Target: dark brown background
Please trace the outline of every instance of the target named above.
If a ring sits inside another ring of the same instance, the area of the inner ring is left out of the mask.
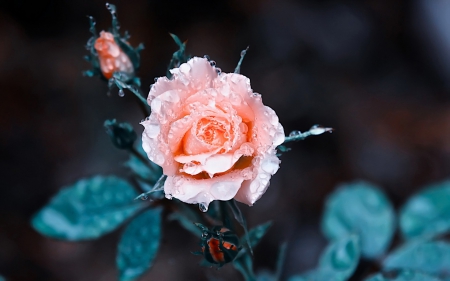
[[[244,207],[251,227],[271,219],[275,224],[255,252],[255,271],[274,268],[278,245],[284,241],[290,242],[284,277],[313,267],[326,243],[318,228],[324,200],[338,183],[363,178],[380,185],[397,207],[424,184],[444,179],[450,174],[450,42],[450,3],[444,0],[388,0],[312,0],[308,1],[270,0],[191,1],[185,0],[115,1],[122,29],[131,31],[131,44],[145,43],[140,74],[145,92],[156,76],[164,76],[170,56],[177,49],[167,32],[175,33],[183,40],[188,39],[188,53],[198,56],[209,55],[226,72],[233,72],[242,49],[251,46],[241,72],[251,79],[253,89],[263,95],[264,103],[276,110],[287,134],[293,129],[304,130],[317,123],[334,127],[336,132],[293,144],[293,150],[282,157],[282,165],[266,194],[252,208]],[[110,16],[102,1],[46,0],[42,1],[4,0],[0,2],[0,169],[1,173],[0,218],[0,273],[13,280],[115,281],[115,249],[120,230],[97,241],[78,243],[59,242],[39,236],[29,225],[30,218],[60,187],[96,173],[127,175],[121,164],[127,155],[113,148],[102,126],[104,119],[113,118],[130,122],[139,133],[143,129],[138,123],[143,118],[130,95],[121,98],[114,94],[108,98],[106,85],[98,79],[82,77],[81,71],[89,67],[81,58],[86,54],[84,45],[89,36],[87,15],[95,16],[99,30],[109,27]],[[154,267],[142,280],[218,280],[241,280],[240,275],[229,265],[219,271],[198,266],[199,259],[188,252],[197,249],[197,240],[172,221],[164,224],[164,238]],[[371,271],[370,266],[359,270],[361,276]]]

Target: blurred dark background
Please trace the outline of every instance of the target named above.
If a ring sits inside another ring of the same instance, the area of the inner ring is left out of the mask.
[[[251,208],[243,207],[251,227],[271,219],[275,224],[255,251],[255,271],[274,269],[278,247],[284,240],[290,243],[283,277],[313,268],[327,242],[320,233],[320,218],[325,198],[340,183],[362,178],[377,184],[385,191],[397,208],[412,194],[426,184],[446,178],[450,172],[450,2],[445,0],[357,0],[235,0],[225,1],[175,0],[113,1],[117,6],[122,29],[131,31],[131,44],[145,43],[140,74],[145,93],[155,77],[163,76],[176,45],[167,33],[171,32],[188,41],[188,53],[197,56],[209,55],[224,72],[233,72],[242,49],[251,46],[240,72],[251,79],[253,89],[262,94],[264,103],[277,112],[287,134],[293,130],[305,130],[317,123],[335,128],[335,133],[311,138],[292,145],[293,151],[283,154],[281,167],[266,194]],[[114,118],[132,123],[137,131],[142,132],[139,122],[143,117],[129,94],[122,98],[115,94],[108,97],[106,84],[96,78],[85,78],[80,74],[90,66],[81,58],[87,54],[84,45],[89,37],[87,14],[95,16],[98,30],[110,27],[110,16],[103,1],[44,0],[40,1],[2,0],[0,4],[0,156],[1,185],[0,208],[0,272],[10,280],[99,281],[116,280],[115,253],[120,230],[93,242],[69,243],[48,239],[35,232],[29,225],[31,215],[44,205],[61,187],[88,175],[117,173],[127,177],[122,163],[128,156],[112,146],[102,126],[104,120]],[[200,259],[189,253],[198,249],[197,240],[173,222],[165,222],[164,238],[154,267],[142,280],[243,280],[231,265],[218,270],[197,266]],[[360,276],[372,271],[369,266]]]

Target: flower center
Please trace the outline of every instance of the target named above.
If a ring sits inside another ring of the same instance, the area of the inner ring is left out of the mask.
[[[229,122],[225,119],[217,117],[206,117],[201,119],[197,122],[196,129],[196,135],[199,140],[209,145],[217,146],[221,146],[225,144],[225,142],[229,140],[230,136],[229,132],[230,126]]]

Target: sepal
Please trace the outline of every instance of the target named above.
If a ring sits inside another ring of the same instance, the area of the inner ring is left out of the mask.
[[[115,146],[120,149],[132,149],[133,145],[137,138],[137,135],[133,128],[130,124],[125,122],[123,123],[119,123],[114,119],[112,120],[106,120],[104,123],[104,127],[106,128],[106,132]]]

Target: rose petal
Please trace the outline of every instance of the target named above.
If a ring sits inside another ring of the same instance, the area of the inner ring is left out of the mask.
[[[208,88],[211,88],[211,83],[218,75],[215,70],[210,64],[208,60],[204,58],[193,57],[186,63],[181,64],[179,68],[173,69],[169,71],[174,75],[174,80],[178,80],[186,86],[191,90],[197,91]]]
[[[182,140],[187,132],[191,129],[192,125],[195,121],[195,118],[189,115],[183,118],[176,121],[171,124],[168,135],[168,143],[172,153],[178,152],[182,144]]]
[[[167,178],[164,187],[164,191],[166,195],[168,194],[184,202],[193,204],[202,203],[207,205],[214,200],[219,200],[226,201],[232,199],[236,194],[241,186],[243,179],[239,175],[239,171],[235,171],[224,175],[210,179],[195,180],[184,175],[171,176]]]
[[[236,200],[251,206],[265,193],[270,183],[270,179],[273,174],[278,170],[280,161],[275,155],[273,150],[273,152],[265,155],[260,161],[260,164],[257,169],[257,173],[256,177],[252,180],[248,180],[244,181],[241,187],[238,192],[234,198]]]
[[[205,163],[202,168],[205,171],[209,174],[213,175],[217,173],[221,173],[226,171],[230,169],[237,161],[239,159],[235,159],[232,154],[217,154],[211,156],[206,159]]]

